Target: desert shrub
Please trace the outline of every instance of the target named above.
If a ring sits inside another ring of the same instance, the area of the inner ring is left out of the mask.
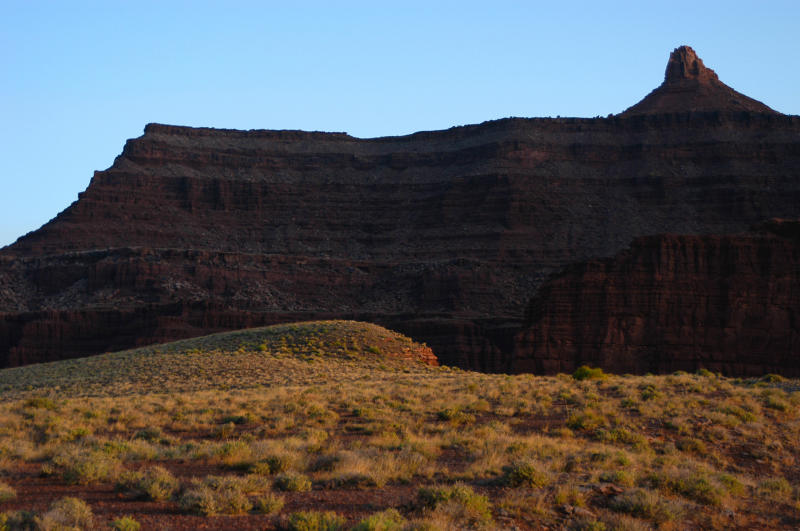
[[[327,472],[331,472],[335,470],[337,466],[342,460],[341,456],[337,455],[320,455],[309,464],[308,470],[312,472],[318,472],[322,471]]]
[[[681,507],[673,502],[664,499],[655,492],[642,489],[633,489],[616,496],[610,500],[609,507],[615,511],[629,514],[636,517],[648,519],[660,524],[680,517],[682,512]]]
[[[312,482],[307,476],[300,474],[284,474],[279,476],[275,479],[274,486],[279,490],[289,492],[305,492],[311,490]]]
[[[334,512],[306,511],[292,513],[288,518],[286,526],[287,531],[339,531],[344,529],[346,524],[346,519]]]
[[[155,426],[150,427],[137,431],[134,435],[133,439],[139,439],[144,440],[150,442],[157,442],[163,438],[163,432],[160,427]]]
[[[521,487],[538,488],[546,486],[550,481],[549,475],[538,467],[536,463],[530,460],[523,460],[504,467],[503,468],[504,473],[501,479],[503,484],[513,487]]]
[[[405,519],[397,510],[392,508],[378,513],[373,514],[361,521],[353,527],[351,531],[398,531],[402,529],[405,523]]]
[[[573,430],[590,431],[596,430],[606,424],[606,419],[590,410],[586,410],[581,413],[574,413],[570,415],[567,421],[567,427]]]
[[[36,531],[39,527],[38,520],[34,512],[29,511],[14,511],[8,512],[0,513],[0,531]]]
[[[251,413],[247,413],[243,415],[229,415],[222,418],[220,422],[222,424],[226,424],[231,423],[235,425],[239,425],[250,424],[254,423],[256,420],[255,416]]]
[[[602,482],[611,483],[622,486],[633,486],[634,480],[630,473],[624,470],[616,470],[614,471],[606,471],[600,474],[599,479]]]
[[[141,528],[141,524],[132,517],[130,516],[124,516],[111,522],[110,527],[116,531],[139,531]]]
[[[649,384],[641,387],[641,391],[640,396],[643,401],[654,400],[662,396],[661,392],[656,389],[654,385]]]
[[[570,531],[607,531],[607,527],[605,523],[591,516],[586,515],[584,516],[580,516],[572,520],[567,528]]]
[[[0,482],[0,503],[1,503],[15,499],[17,495],[15,489],[3,482]]]
[[[51,460],[53,471],[58,471],[67,483],[85,485],[93,483],[115,479],[121,470],[121,463],[119,459],[104,452],[81,448],[71,447],[55,455]]]
[[[485,524],[491,522],[492,518],[491,511],[491,504],[486,496],[475,493],[471,487],[463,484],[457,484],[450,487],[441,487],[421,488],[418,492],[418,505],[425,509],[444,512],[449,514],[455,522],[465,522],[470,525],[477,524]]]
[[[54,410],[58,409],[58,406],[54,400],[48,397],[31,397],[23,402],[23,407],[38,409]]]
[[[703,504],[712,505],[720,505],[722,499],[723,489],[716,485],[707,477],[703,473],[696,472],[694,473],[686,473],[675,475],[668,475],[664,473],[652,473],[647,478],[651,485],[670,491]]]
[[[275,455],[271,455],[259,460],[251,465],[249,470],[254,474],[267,475],[272,475],[285,472],[292,468],[296,460],[294,456],[287,454],[277,454]]]
[[[256,497],[254,501],[254,507],[257,512],[268,515],[278,513],[283,507],[285,503],[283,497],[270,493]]]
[[[742,408],[738,406],[729,406],[723,409],[723,413],[734,416],[744,423],[754,422],[758,419],[755,414]]]
[[[649,444],[645,436],[640,433],[632,431],[623,427],[617,427],[609,429],[598,429],[594,432],[594,436],[597,440],[608,443],[618,443],[631,445],[634,449],[643,450],[648,448]]]
[[[765,375],[760,378],[760,381],[769,383],[773,383],[785,381],[784,377],[778,374],[776,374],[770,373]]]
[[[209,476],[202,480],[193,480],[189,488],[187,488],[179,500],[179,504],[183,510],[190,512],[207,516],[217,514],[242,514],[247,512],[253,507],[246,493],[254,487],[248,484],[246,479],[234,477]]]
[[[66,497],[54,502],[47,511],[41,517],[37,518],[38,529],[42,531],[58,531],[74,529],[83,530],[93,528],[93,514],[91,508],[83,501],[77,498],[71,497]]]
[[[787,499],[791,494],[792,488],[789,482],[784,477],[774,477],[762,480],[758,483],[757,488],[758,493],[764,496],[774,499]]]
[[[586,365],[583,365],[576,369],[572,375],[575,380],[600,379],[607,378],[608,375],[600,368],[592,368]]]
[[[141,471],[123,473],[118,482],[118,486],[136,496],[156,501],[165,501],[171,498],[179,488],[179,481],[166,469],[160,466],[153,466]]]
[[[474,415],[465,412],[459,407],[448,407],[437,412],[437,418],[442,421],[447,421],[456,424],[471,424],[475,422],[476,418]]]
[[[719,482],[723,485],[728,492],[734,495],[740,495],[744,494],[746,490],[745,485],[734,476],[727,474],[721,474],[718,478]]]
[[[786,401],[775,395],[770,394],[765,397],[764,403],[766,407],[779,411],[784,412],[790,410],[790,404]]]
[[[706,444],[701,440],[696,438],[690,437],[680,439],[676,442],[676,446],[680,451],[695,453],[700,455],[704,455],[708,452]]]

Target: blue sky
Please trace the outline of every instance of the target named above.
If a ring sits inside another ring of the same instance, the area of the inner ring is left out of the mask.
[[[146,122],[215,127],[344,131],[359,137],[398,135],[512,116],[602,116],[624,110],[660,84],[670,51],[681,44],[690,44],[726,84],[786,114],[800,114],[800,37],[800,1],[555,2],[518,1],[400,2],[189,2],[151,1],[45,2],[1,0],[0,15],[0,247],[43,224],[67,207],[88,184],[93,171],[109,167],[127,139],[140,136]]]

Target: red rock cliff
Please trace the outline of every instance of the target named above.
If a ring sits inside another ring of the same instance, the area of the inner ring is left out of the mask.
[[[341,133],[218,130],[149,124],[141,137],[129,141],[110,169],[96,173],[78,200],[48,224],[0,251],[0,365],[11,365],[69,357],[249,325],[270,324],[288,319],[355,318],[377,322],[429,343],[443,363],[490,371],[510,369],[513,337],[521,325],[526,306],[545,277],[568,263],[619,252],[635,237],[662,232],[723,233],[740,231],[768,217],[800,217],[800,117],[725,108],[721,110],[675,110],[597,119],[510,119],[400,137],[357,139]]]
[[[612,258],[572,265],[546,283],[529,306],[527,327],[517,336],[513,369],[519,372],[570,372],[584,363],[619,373],[666,372],[704,368],[732,375],[757,375],[771,372],[800,377],[800,222],[772,222],[756,233],[725,236],[658,235],[639,238],[626,250]]]

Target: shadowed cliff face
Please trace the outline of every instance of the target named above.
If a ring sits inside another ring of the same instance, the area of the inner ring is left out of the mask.
[[[352,318],[377,322],[430,344],[442,362],[491,372],[511,369],[513,342],[531,298],[548,275],[567,264],[593,257],[612,256],[637,236],[666,232],[695,234],[737,232],[769,217],[800,217],[800,119],[769,112],[723,111],[648,113],[602,119],[510,119],[402,137],[358,139],[341,134],[288,131],[234,131],[148,124],[142,137],[129,141],[110,169],[96,173],[80,199],[45,226],[0,251],[0,355],[5,365],[70,357],[233,328],[275,323],[291,319]]]
[[[800,221],[768,223],[760,232],[726,236],[688,236],[666,235],[643,237],[615,257],[572,265],[545,284],[529,306],[528,325],[517,335],[513,368],[517,372],[570,372],[584,363],[621,373],[666,372],[704,368],[733,375],[759,375],[771,372],[800,377]]]

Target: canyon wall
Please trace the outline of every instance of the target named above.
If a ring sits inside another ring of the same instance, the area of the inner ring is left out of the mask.
[[[750,104],[707,72],[694,55],[680,49],[673,53],[664,84],[623,114],[604,118],[513,118],[399,137],[360,139],[341,133],[255,130],[244,131],[148,124],[142,136],[128,141],[110,168],[96,173],[79,199],[47,224],[0,251],[0,364],[7,366],[89,354],[245,326],[330,317],[359,318],[393,328],[431,345],[442,363],[486,371],[507,371],[519,367],[514,345],[530,301],[546,278],[566,265],[596,257],[610,257],[627,247],[634,238],[658,233],[733,234],[771,217],[800,218],[800,119]]]
[[[730,375],[757,375],[775,373],[800,377],[800,221],[774,221],[751,233],[723,236],[656,235],[636,239],[630,248],[609,259],[588,261],[570,266],[548,281],[529,305],[526,328],[517,335],[513,371],[542,373],[571,372],[581,365],[599,366],[616,373],[657,373],[704,368]]]

